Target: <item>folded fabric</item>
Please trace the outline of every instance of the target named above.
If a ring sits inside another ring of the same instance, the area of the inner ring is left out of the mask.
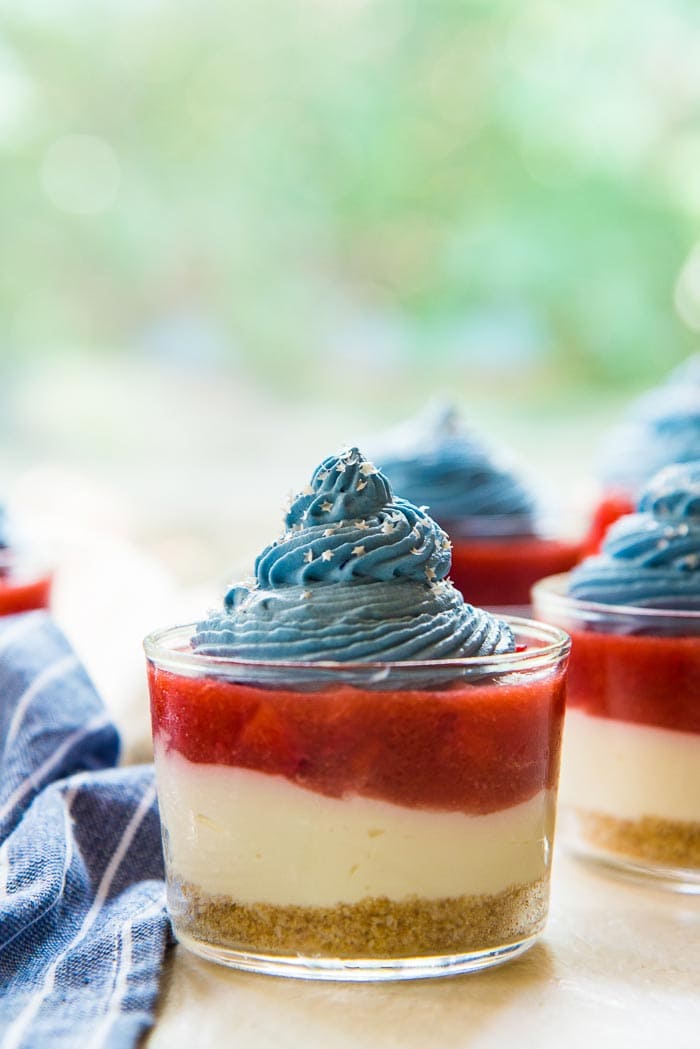
[[[134,1046],[152,1022],[162,958],[171,933],[165,910],[161,841],[152,765],[118,768],[119,737],[82,666],[47,613],[39,612],[0,619],[0,1049],[59,1049],[81,1046],[97,1049],[123,1049]]]

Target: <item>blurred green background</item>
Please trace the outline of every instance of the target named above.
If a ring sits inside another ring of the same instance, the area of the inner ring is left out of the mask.
[[[0,481],[37,464],[107,475],[154,519],[225,503],[232,518],[246,501],[226,489],[227,468],[236,462],[235,491],[253,492],[261,468],[278,468],[287,490],[331,447],[412,413],[431,393],[452,393],[478,425],[502,436],[533,460],[546,445],[555,473],[575,458],[590,467],[593,438],[631,394],[655,382],[696,347],[700,312],[700,8],[687,0],[569,0],[569,4],[507,0],[136,0],[0,0],[0,151],[2,155],[0,318]]]

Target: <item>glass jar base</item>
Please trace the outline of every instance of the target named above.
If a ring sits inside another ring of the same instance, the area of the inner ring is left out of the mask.
[[[562,844],[579,860],[610,876],[681,894],[700,895],[700,869],[691,869],[650,864],[646,862],[593,847],[586,841],[579,837],[562,835]]]
[[[591,851],[589,847],[570,842],[567,843],[574,855],[585,863],[601,869],[612,876],[683,894],[700,895],[700,872],[681,868],[650,867],[625,857]]]
[[[196,940],[176,929],[177,939],[184,947],[206,960],[243,971],[301,979],[352,982],[371,982],[434,978],[469,973],[501,965],[521,955],[534,945],[539,936],[539,931],[514,943],[494,948],[460,954],[384,959],[347,959],[254,954]]]

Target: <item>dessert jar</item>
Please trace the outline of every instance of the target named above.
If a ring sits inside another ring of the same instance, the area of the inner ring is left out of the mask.
[[[190,648],[194,626],[172,628],[146,638],[157,785],[162,825],[169,910],[176,935],[184,945],[210,960],[258,972],[324,979],[371,980],[434,976],[485,968],[518,955],[535,941],[546,920],[569,640],[562,630],[513,618],[517,651],[487,657],[387,663],[258,663],[199,654]]]
[[[50,602],[52,579],[51,572],[28,555],[13,548],[3,547],[0,551],[0,617],[48,607]]]
[[[448,403],[429,404],[423,413],[387,434],[374,457],[396,494],[429,512],[447,534],[451,544],[450,579],[468,602],[478,607],[529,616],[531,586],[542,577],[571,569],[581,556],[581,540],[562,531],[559,511],[552,513],[540,506],[540,500],[505,454],[491,446],[464,424],[455,405]]]
[[[653,477],[663,468],[670,465],[691,463],[700,457],[700,387],[698,383],[699,356],[693,355],[671,373],[663,384],[648,391],[628,405],[620,420],[604,437],[599,454],[598,482],[599,488],[592,510],[585,540],[585,554],[597,553],[607,530],[617,519],[633,511],[641,492]]]
[[[567,576],[544,579],[533,589],[535,615],[568,631],[572,639],[560,797],[562,838],[580,854],[632,875],[641,875],[681,891],[700,892],[700,612],[600,604],[567,595]]]

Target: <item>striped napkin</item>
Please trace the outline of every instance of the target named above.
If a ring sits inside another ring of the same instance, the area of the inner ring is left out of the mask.
[[[0,1049],[121,1049],[134,1046],[152,1022],[163,955],[170,936],[165,907],[160,833],[152,765],[117,768],[119,737],[82,666],[47,613],[39,612],[0,619]]]

